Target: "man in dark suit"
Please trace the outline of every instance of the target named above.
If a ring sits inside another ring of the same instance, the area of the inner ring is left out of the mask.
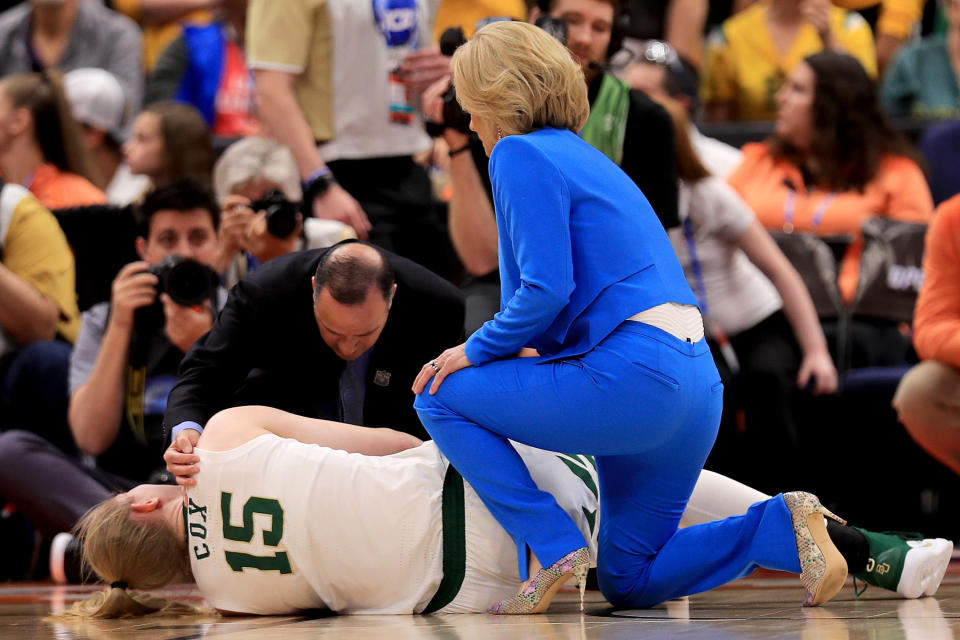
[[[428,437],[412,407],[414,397],[410,389],[422,365],[437,354],[463,340],[464,306],[461,294],[454,286],[413,262],[361,242],[347,241],[326,249],[294,253],[271,260],[250,277],[237,284],[210,332],[199,340],[184,359],[176,386],[170,393],[164,422],[173,440],[165,455],[169,470],[181,484],[193,484],[189,476],[197,471],[192,450],[206,421],[221,409],[237,405],[264,405],[307,416],[373,427],[390,427],[423,438]]]

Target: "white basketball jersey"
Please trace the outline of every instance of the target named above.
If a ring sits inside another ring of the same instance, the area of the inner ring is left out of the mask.
[[[391,456],[375,457],[353,454],[265,434],[229,451],[195,450],[201,461],[196,486],[188,489],[186,514],[190,560],[197,585],[210,604],[218,609],[240,613],[277,614],[325,607],[340,613],[388,614],[421,612],[433,597],[442,579],[442,492],[447,463],[432,442]],[[561,456],[517,445],[539,487],[556,495],[561,506],[577,521],[595,552],[597,506],[595,469],[582,457]],[[467,522],[492,518],[480,507],[466,512]],[[516,576],[515,551],[512,562],[500,569],[508,583]],[[485,545],[482,539],[468,544]]]

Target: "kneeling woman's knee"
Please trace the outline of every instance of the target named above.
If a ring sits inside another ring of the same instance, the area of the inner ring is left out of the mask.
[[[628,571],[616,571],[602,561],[597,569],[598,584],[601,592],[606,600],[615,608],[624,609],[646,608],[660,604],[655,601],[648,601],[644,596],[646,582],[646,574],[644,570]]]

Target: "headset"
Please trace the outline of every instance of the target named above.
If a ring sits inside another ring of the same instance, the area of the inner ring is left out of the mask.
[[[630,17],[626,1],[621,0],[614,0],[615,17],[612,25],[610,39],[604,62],[604,67],[610,58],[622,48],[624,39],[630,28]],[[543,14],[548,15],[551,11],[551,6],[554,0],[537,0],[536,6]]]

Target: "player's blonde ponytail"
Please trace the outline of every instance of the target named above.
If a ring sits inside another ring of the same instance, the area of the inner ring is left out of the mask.
[[[212,614],[212,610],[185,603],[171,601],[144,593],[132,593],[129,589],[157,589],[178,580],[188,579],[191,575],[185,540],[181,539],[169,527],[137,520],[130,517],[129,501],[119,498],[111,498],[94,507],[82,517],[75,530],[82,546],[84,571],[92,571],[104,581],[111,584],[109,588],[83,601],[76,603],[62,615],[69,617],[102,618],[132,617],[148,615],[177,616]]]

